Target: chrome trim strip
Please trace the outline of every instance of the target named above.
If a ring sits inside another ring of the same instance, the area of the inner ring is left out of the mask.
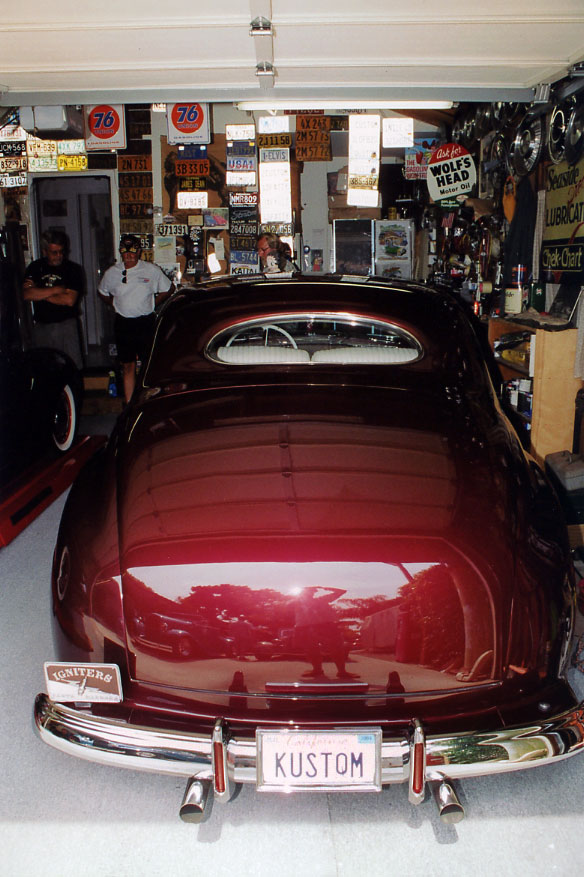
[[[212,780],[212,736],[132,725],[122,721],[93,716],[90,712],[50,701],[46,694],[39,694],[35,700],[34,718],[36,730],[42,740],[62,752],[106,765]],[[446,736],[426,735],[426,780],[439,773],[452,779],[485,775],[543,765],[572,756],[584,749],[584,700],[573,709],[529,726],[454,734]],[[386,784],[408,781],[410,769],[410,741],[405,737],[383,740],[381,752],[381,783]],[[226,743],[228,776],[232,782],[256,784],[256,739],[231,739]]]

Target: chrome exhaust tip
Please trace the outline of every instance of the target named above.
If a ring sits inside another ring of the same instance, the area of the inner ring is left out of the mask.
[[[432,783],[432,788],[441,821],[446,824],[455,824],[461,821],[464,817],[464,809],[460,802],[453,786],[448,780],[443,780]]]
[[[188,782],[182,802],[179,811],[180,818],[185,822],[190,823],[199,823],[203,821],[209,802],[209,793],[211,789],[211,780],[203,780],[195,778],[190,778]]]

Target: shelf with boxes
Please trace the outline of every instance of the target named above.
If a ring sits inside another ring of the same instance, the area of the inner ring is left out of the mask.
[[[577,330],[572,328],[557,331],[529,328],[522,324],[498,317],[489,319],[488,338],[497,358],[503,380],[510,383],[506,392],[518,395],[509,401],[516,401],[519,414],[528,415],[529,394],[532,394],[530,441],[529,448],[531,453],[538,462],[543,465],[546,455],[573,447],[575,401],[577,393],[584,385],[581,380],[574,378],[574,364],[577,340]],[[516,334],[518,342],[515,355],[503,355],[502,343],[507,351],[514,350],[507,338]],[[531,380],[531,389],[528,389],[527,380]]]

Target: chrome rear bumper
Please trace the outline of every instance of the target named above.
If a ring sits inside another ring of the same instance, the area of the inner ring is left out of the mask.
[[[106,765],[210,780],[214,779],[214,748],[217,744],[216,732],[202,735],[128,724],[122,721],[94,716],[90,712],[51,701],[46,694],[39,694],[35,700],[34,719],[37,732],[43,741],[65,753]],[[517,770],[542,765],[571,756],[584,749],[584,701],[572,710],[531,725],[441,736],[428,734],[424,739],[423,781],[446,776],[453,779]],[[225,778],[234,783],[256,783],[256,739],[236,739],[226,734],[224,740]],[[404,737],[382,740],[381,784],[411,782],[412,738]]]

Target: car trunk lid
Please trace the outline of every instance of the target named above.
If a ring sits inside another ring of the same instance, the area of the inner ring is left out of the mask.
[[[501,588],[512,569],[511,535],[503,524],[508,499],[493,469],[493,455],[468,452],[463,426],[434,395],[407,405],[398,390],[369,389],[366,407],[356,393],[327,390],[287,390],[285,416],[280,415],[281,392],[263,388],[262,414],[255,413],[259,389],[194,394],[192,401],[174,408],[171,399],[144,407],[121,444],[119,510],[123,589],[130,664],[135,680],[190,691],[270,694],[346,692],[360,694],[455,690],[501,678],[501,625],[495,616],[510,605],[510,589]],[[480,509],[496,510],[484,520]]]

